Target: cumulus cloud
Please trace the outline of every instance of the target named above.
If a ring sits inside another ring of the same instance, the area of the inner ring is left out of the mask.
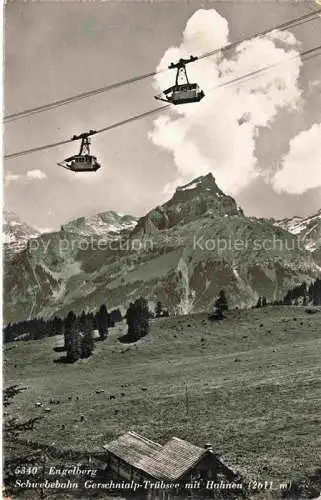
[[[174,107],[169,114],[160,116],[155,120],[153,129],[149,134],[150,139],[158,146],[167,149],[173,156],[178,172],[179,182],[186,182],[195,177],[211,171],[222,189],[232,194],[236,194],[258,176],[257,161],[255,154],[256,142],[260,127],[269,127],[282,109],[293,109],[298,105],[300,94],[298,80],[301,64],[294,36],[286,32],[274,32],[267,38],[258,38],[244,42],[237,46],[236,50],[223,55],[219,53],[207,58],[201,59],[187,66],[190,81],[198,83],[205,93],[205,98],[197,104],[188,104]],[[187,23],[180,47],[170,47],[162,58],[157,69],[163,69],[181,57],[188,58],[191,54],[198,55],[221,47],[229,43],[228,21],[213,9],[207,10],[201,9],[194,13]],[[174,84],[175,72],[159,72],[155,77],[154,84],[158,91],[163,90]],[[224,86],[222,85],[234,79],[269,65],[274,67],[237,84]]]
[[[22,176],[18,174],[15,174],[9,171],[9,172],[6,173],[4,179],[5,186],[7,186],[12,183],[17,182],[22,178]]]
[[[309,82],[308,84],[307,95],[310,95],[314,93],[314,92],[318,92],[319,89],[317,88],[321,86],[321,80],[317,79],[314,80],[310,81]]]
[[[309,189],[321,187],[321,124],[315,124],[309,129],[300,133],[290,141],[290,148],[288,153],[283,159],[281,166],[272,179],[272,184],[275,190],[279,192],[286,192],[292,194],[301,194]]]
[[[275,30],[267,34],[267,38],[278,41],[285,44],[286,45],[296,45],[298,42],[296,40],[295,36],[291,33],[287,31],[281,31]]]
[[[27,172],[27,177],[30,179],[43,179],[47,177],[47,175],[42,171],[38,169],[34,169]]]
[[[16,174],[10,171],[6,173],[4,178],[5,186],[7,186],[13,183],[27,182],[33,180],[42,180],[48,177],[47,176],[43,171],[42,171],[38,169],[33,169],[35,170],[30,170],[25,174],[24,175],[20,174]]]

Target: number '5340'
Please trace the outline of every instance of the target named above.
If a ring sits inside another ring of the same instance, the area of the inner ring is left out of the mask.
[[[14,472],[18,475],[33,475],[37,474],[38,470],[38,467],[35,466],[33,467],[19,466],[15,468]]]

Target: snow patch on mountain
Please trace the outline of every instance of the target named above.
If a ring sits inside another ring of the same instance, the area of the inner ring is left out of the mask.
[[[201,181],[200,179],[195,180],[197,181],[192,181],[192,182],[180,188],[178,186],[178,190],[184,191],[194,189],[198,187],[200,185]],[[209,188],[205,188],[208,190],[209,190]]]
[[[321,208],[317,213],[311,216],[305,217],[300,217],[296,216],[292,218],[287,218],[274,222],[274,226],[280,227],[297,236],[302,241],[305,248],[310,251],[313,251],[321,247]]]
[[[13,255],[22,251],[27,247],[28,242],[31,238],[35,238],[39,236],[40,232],[37,228],[29,226],[29,225],[21,221],[18,216],[14,213],[9,211],[3,211],[3,224],[2,241],[4,245],[4,249],[6,254],[9,258]]]
[[[124,231],[130,231],[136,226],[137,218],[127,214],[119,213],[112,211],[101,213],[91,216],[78,218],[62,226],[62,231],[71,233],[75,233],[81,236],[119,236],[120,233]]]

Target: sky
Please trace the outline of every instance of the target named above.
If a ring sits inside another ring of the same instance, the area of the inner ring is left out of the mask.
[[[303,62],[297,52],[321,45],[321,18],[290,30],[240,44],[236,50],[203,59],[188,66],[189,75],[206,93],[201,103],[183,105],[98,135],[92,138],[92,150],[103,167],[95,173],[76,174],[59,167],[56,163],[79,151],[78,143],[73,143],[5,161],[5,208],[14,212],[25,222],[39,228],[55,228],[74,218],[112,210],[139,216],[169,199],[176,187],[210,171],[223,191],[234,197],[247,215],[278,218],[314,214],[321,206],[321,56]],[[196,56],[316,10],[313,1],[202,1],[194,0],[110,1],[29,2],[9,1],[5,7],[5,115],[14,113],[139,75],[165,68],[174,60],[192,54]],[[6,154],[66,139],[85,131],[103,127],[162,105],[154,96],[173,84],[175,72],[167,71],[150,78],[46,112],[6,124],[4,144]],[[217,88],[220,83],[270,64],[277,64],[274,68],[238,85]]]

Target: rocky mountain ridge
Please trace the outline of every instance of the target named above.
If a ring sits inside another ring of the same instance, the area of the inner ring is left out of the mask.
[[[155,234],[159,230],[169,229],[175,226],[186,224],[200,217],[215,215],[222,216],[243,215],[242,211],[237,205],[234,199],[224,194],[218,187],[212,174],[199,177],[182,187],[178,187],[170,200],[162,205],[157,207],[138,220],[137,224],[131,236],[139,237],[150,234]]]
[[[37,316],[65,315],[71,310],[77,312],[95,310],[101,303],[107,303],[109,308],[128,306],[129,302],[141,295],[147,298],[152,306],[158,299],[173,314],[184,314],[194,311],[209,310],[220,289],[224,288],[231,306],[247,307],[253,305],[260,295],[265,295],[269,301],[282,298],[289,288],[321,276],[320,263],[315,260],[313,254],[299,245],[297,237],[286,230],[267,221],[245,216],[233,198],[225,195],[218,187],[213,176],[209,174],[178,188],[170,200],[150,211],[137,221],[127,221],[134,227],[118,233],[118,237],[102,238],[95,218],[94,231],[81,219],[69,229],[41,235],[34,240],[5,267],[5,295],[4,314],[6,323]]]
[[[88,236],[95,235],[113,237],[118,237],[122,231],[129,231],[133,229],[137,222],[137,218],[127,214],[124,214],[113,211],[109,211],[97,214],[92,216],[82,217],[71,221],[61,227],[61,230],[65,232],[76,233],[83,236]]]
[[[296,235],[300,239],[307,250],[314,251],[321,247],[321,208],[317,213],[307,217],[298,217],[287,218],[273,222],[275,226],[283,228],[291,233]]]

